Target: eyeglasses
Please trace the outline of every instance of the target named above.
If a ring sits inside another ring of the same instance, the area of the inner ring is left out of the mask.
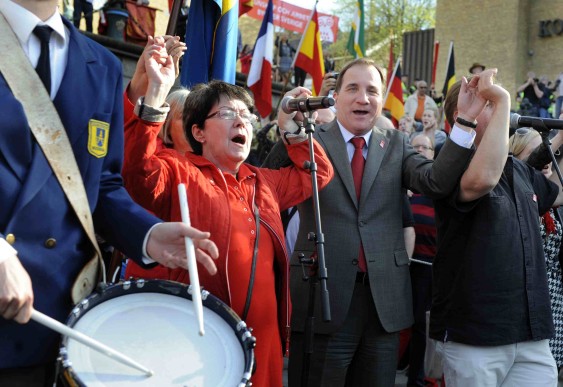
[[[418,89],[426,89],[429,87],[425,86],[418,86]]]
[[[241,111],[237,111],[230,108],[224,107],[211,114],[206,117],[207,120],[211,118],[216,117],[223,120],[236,120],[237,116],[253,125],[257,123],[257,116],[245,110]]]
[[[423,150],[433,150],[433,148],[422,144],[418,145],[413,145],[413,148],[418,151]]]

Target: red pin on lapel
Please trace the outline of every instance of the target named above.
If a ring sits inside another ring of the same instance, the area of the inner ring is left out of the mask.
[[[381,140],[379,144],[380,147],[383,148],[384,148],[385,142],[384,140]]]

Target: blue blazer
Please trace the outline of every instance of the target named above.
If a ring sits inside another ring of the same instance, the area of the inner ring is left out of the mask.
[[[70,289],[77,274],[92,254],[92,247],[45,157],[30,131],[22,106],[14,97],[4,78],[0,76],[0,233],[2,237],[13,234],[19,259],[31,277],[35,299],[34,308],[64,323],[71,309]],[[121,175],[123,148],[122,68],[119,60],[103,47],[82,35],[67,21],[62,18],[70,32],[70,41],[68,63],[54,103],[69,137],[85,186],[97,233],[113,245],[134,259],[141,260],[143,241],[148,229],[160,220],[134,203],[124,188]],[[59,335],[33,322],[23,325],[0,318],[0,368],[31,366],[55,360],[59,341]],[[99,134],[96,128],[109,123],[109,130]],[[103,145],[92,152],[92,144]]]

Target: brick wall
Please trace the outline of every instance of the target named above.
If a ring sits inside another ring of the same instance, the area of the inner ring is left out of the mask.
[[[441,43],[436,77],[438,90],[444,82],[449,42],[454,41],[456,68],[456,80],[467,74],[469,67],[475,62],[499,69],[498,79],[513,96],[517,87],[524,82],[528,71],[534,71],[538,77],[544,73],[552,81],[563,69],[563,34],[544,38],[538,37],[540,20],[563,19],[563,1],[557,0],[475,0],[471,2],[456,0],[437,0],[435,39]]]

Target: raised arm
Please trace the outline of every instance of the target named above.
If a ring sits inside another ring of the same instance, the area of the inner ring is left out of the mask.
[[[125,138],[125,147],[123,169],[125,184],[133,198],[144,207],[150,210],[159,207],[159,200],[165,200],[163,193],[169,192],[170,176],[167,172],[169,165],[157,155],[158,148],[157,138],[168,111],[165,101],[167,94],[174,82],[175,72],[172,59],[165,51],[163,42],[157,43],[151,55],[145,57],[145,70],[148,80],[146,93],[143,103],[136,106],[136,114],[126,123]]]
[[[458,200],[465,202],[475,200],[490,192],[498,183],[502,174],[508,153],[508,142],[510,99],[509,93],[501,87],[493,83],[493,77],[496,73],[497,69],[487,69],[469,82],[463,79],[458,102],[458,117],[470,122],[474,122],[479,118],[489,122],[478,124],[477,135],[480,139],[476,152],[461,180]],[[474,81],[478,76],[478,82]]]
[[[149,82],[149,78],[146,71],[146,60],[151,57],[154,57],[155,51],[160,52],[162,46],[158,44],[163,42],[166,50],[167,54],[171,56],[174,66],[176,78],[178,76],[179,68],[179,60],[183,55],[186,49],[185,43],[181,42],[179,37],[166,35],[161,37],[148,37],[147,43],[137,63],[135,71],[125,92],[130,103],[135,104],[140,97],[146,94]],[[165,56],[159,60],[166,61]],[[164,64],[165,62],[160,63]]]

